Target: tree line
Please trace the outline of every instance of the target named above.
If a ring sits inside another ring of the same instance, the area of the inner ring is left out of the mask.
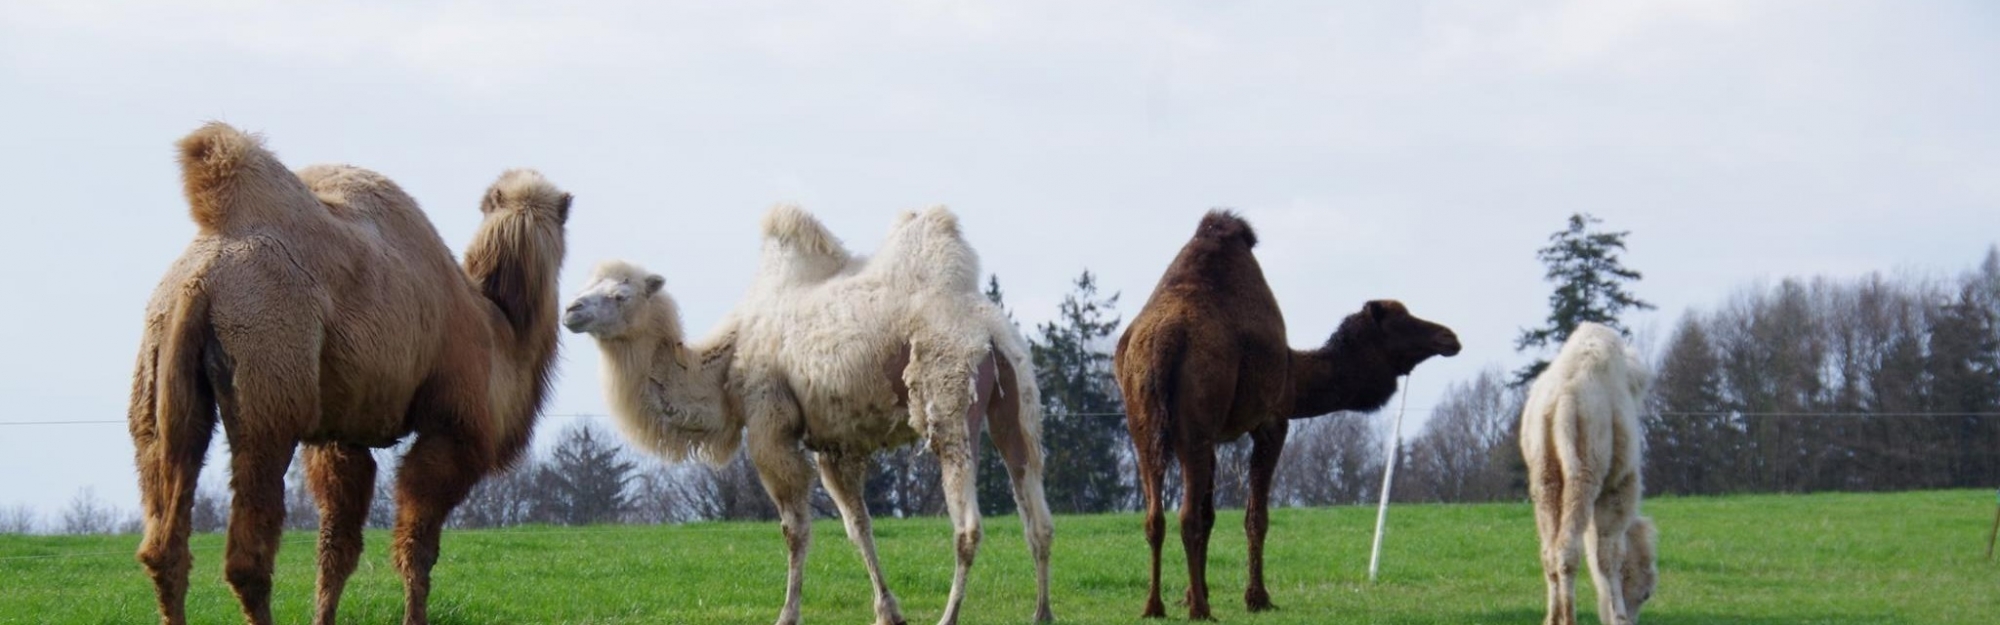
[[[1649,493],[1700,494],[1994,486],[2000,478],[2000,247],[1954,278],[1874,274],[1851,279],[1791,278],[1741,287],[1714,309],[1687,311],[1649,358],[1656,376],[1647,404],[1646,481]],[[775,519],[775,511],[743,453],[720,466],[662,463],[631,448],[597,419],[580,419],[562,429],[555,444],[481,483],[449,521],[454,528]],[[1136,510],[1141,504],[1110,355],[1121,327],[1117,293],[1103,293],[1087,270],[1073,281],[1054,318],[1026,332],[1041,394],[1048,503],[1059,514]],[[1465,502],[1525,498],[1524,474],[1515,437],[1526,384],[1545,362],[1538,359],[1512,374],[1495,366],[1447,387],[1421,431],[1400,445],[1394,493],[1397,501]],[[1387,455],[1386,410],[1381,417],[1342,413],[1295,422],[1274,484],[1274,504],[1306,506],[1366,503],[1376,497]],[[1554,288],[1545,326],[1523,331],[1518,347],[1527,351],[1558,346],[1579,321],[1618,324],[1623,310],[1651,308],[1625,289],[1641,277],[1618,261],[1626,233],[1592,231],[1596,219],[1579,214],[1539,252]],[[938,463],[924,444],[880,452],[865,487],[870,514],[892,518],[943,513]],[[108,504],[86,490],[46,523],[27,506],[0,507],[0,532],[110,533],[137,531],[137,514]],[[1011,514],[1014,504],[1000,457],[983,435],[977,489],[984,514]],[[1245,439],[1218,448],[1217,505],[1243,505],[1250,447]],[[394,524],[393,463],[401,449],[376,451],[382,467],[367,524],[374,528]],[[227,488],[207,483],[198,489],[192,523],[197,531],[216,531],[227,521]],[[287,527],[315,527],[318,514],[297,461],[287,481]],[[838,514],[830,499],[816,491],[812,506],[823,517]],[[1006,305],[996,276],[987,283],[988,298]],[[1169,498],[1178,498],[1177,472],[1169,471]]]

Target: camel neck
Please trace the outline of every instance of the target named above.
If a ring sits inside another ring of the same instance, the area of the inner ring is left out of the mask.
[[[463,268],[469,281],[494,308],[494,335],[507,357],[502,359],[505,396],[494,412],[501,417],[500,456],[511,457],[527,444],[536,416],[547,397],[558,340],[556,315],[559,307],[556,279],[564,249],[559,230],[536,227],[527,215],[490,216],[480,227],[467,249]]]
[[[1294,391],[1294,400],[1290,418],[1304,418],[1340,411],[1374,411],[1385,405],[1395,392],[1397,372],[1379,357],[1353,350],[1336,341],[1316,350],[1293,350],[1290,359],[1290,369]]]
[[[656,314],[646,330],[629,338],[599,339],[606,372],[605,386],[612,411],[628,435],[671,460],[699,457],[713,461],[725,459],[733,452],[742,422],[725,400],[727,374],[734,346],[734,334],[724,333],[695,345],[687,345],[673,329],[678,328],[678,319],[662,319]]]

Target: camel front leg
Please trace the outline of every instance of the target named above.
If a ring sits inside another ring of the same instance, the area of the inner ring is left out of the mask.
[[[879,564],[869,513],[864,502],[864,490],[870,458],[860,454],[822,454],[818,455],[818,463],[824,485],[840,510],[848,537],[858,548],[874,589],[874,605],[877,625],[905,625],[896,597],[887,586]]]
[[[1250,464],[1249,489],[1244,520],[1248,546],[1248,581],[1245,593],[1246,608],[1250,613],[1274,609],[1265,583],[1264,568],[1264,547],[1269,525],[1269,499],[1273,481],[1288,430],[1288,422],[1283,419],[1252,432],[1253,449]]]
[[[1611,523],[1600,523],[1594,522],[1585,535],[1585,549],[1592,579],[1597,592],[1598,618],[1605,625],[1631,625],[1631,620],[1626,613],[1621,572],[1624,560],[1624,527],[1610,529]]]
[[[398,516],[393,538],[392,561],[404,580],[406,601],[404,625],[425,625],[428,621],[427,603],[431,588],[431,572],[438,559],[442,528],[450,513],[468,494],[492,463],[481,444],[442,434],[421,434],[404,457],[397,476],[396,493]]]
[[[318,625],[334,625],[345,582],[354,571],[363,549],[363,532],[373,491],[377,465],[368,449],[362,446],[332,444],[309,446],[305,455],[307,479],[317,500],[320,514],[319,549],[318,554],[319,572],[314,623]]]
[[[812,537],[812,514],[809,503],[811,468],[797,440],[787,436],[795,425],[777,425],[762,428],[759,423],[781,423],[769,419],[773,415],[752,416],[748,452],[762,483],[778,510],[782,531],[788,551],[788,569],[784,605],[776,621],[776,625],[796,625],[801,622],[804,566]]]

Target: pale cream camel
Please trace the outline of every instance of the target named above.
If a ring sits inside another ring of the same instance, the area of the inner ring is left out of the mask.
[[[595,336],[603,353],[611,408],[628,437],[668,459],[726,460],[747,434],[749,455],[777,506],[789,551],[786,599],[777,623],[799,623],[804,561],[810,541],[810,451],[871,576],[878,624],[903,623],[903,617],[878,563],[862,489],[872,452],[926,439],[939,459],[956,540],[957,564],[942,624],[956,623],[981,534],[974,479],[977,432],[985,422],[1008,468],[1037,575],[1036,620],[1049,622],[1048,553],[1053,530],[1043,491],[1038,394],[1024,343],[1010,321],[977,290],[978,259],[961,236],[956,217],[942,208],[900,216],[878,256],[863,261],[851,255],[812,216],[794,207],[778,206],[766,217],[762,265],[748,296],[707,340],[687,344],[674,301],[662,289],[663,277],[618,260],[601,264],[563,319],[567,328]]]
[[[1657,532],[1650,520],[1640,515],[1642,442],[1639,408],[1651,379],[1648,370],[1611,327],[1585,322],[1572,333],[1551,365],[1533,383],[1522,417],[1520,443],[1529,475],[1530,494],[1534,502],[1547,588],[1547,625],[1576,624],[1574,585],[1580,541],[1586,550],[1598,599],[1600,621],[1608,625],[1636,624],[1639,610],[1652,593],[1656,578],[1654,554]]]

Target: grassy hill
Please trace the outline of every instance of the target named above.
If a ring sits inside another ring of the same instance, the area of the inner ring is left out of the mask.
[[[1655,499],[1646,504],[1662,531],[1660,589],[1641,619],[1648,624],[2000,623],[2000,564],[1983,560],[1984,540],[1996,506],[1990,490],[1915,493]],[[438,623],[753,623],[773,620],[782,598],[784,554],[776,523],[706,523],[671,527],[526,528],[447,532],[431,603]],[[1240,512],[1223,512],[1213,548],[1211,587],[1219,620],[1242,623],[1539,623],[1543,599],[1531,511],[1525,504],[1397,506],[1393,511],[1380,583],[1366,582],[1371,508],[1293,509],[1274,513],[1269,551],[1271,591],[1280,611],[1252,616],[1242,610],[1243,548]],[[137,537],[0,537],[0,622],[139,623],[154,619],[151,584],[131,556]],[[1146,590],[1144,543],[1137,515],[1121,514],[1057,518],[1054,606],[1059,621],[1077,623],[1135,622]],[[948,589],[952,561],[947,524],[940,519],[880,520],[876,525],[886,571],[911,623],[935,622]],[[967,603],[967,623],[1025,623],[1032,607],[1032,577],[1016,518],[991,518]],[[860,623],[872,620],[865,573],[836,519],[816,523],[804,615],[808,623]],[[389,623],[400,619],[401,589],[386,554],[387,534],[370,532],[368,552],[345,596],[343,623]],[[202,623],[241,622],[220,572],[221,535],[197,535],[189,618]],[[281,622],[308,621],[314,565],[311,533],[288,533],[279,563],[275,606]],[[1177,598],[1185,583],[1177,535],[1170,525],[1167,596]],[[1579,598],[1594,607],[1586,582]]]

